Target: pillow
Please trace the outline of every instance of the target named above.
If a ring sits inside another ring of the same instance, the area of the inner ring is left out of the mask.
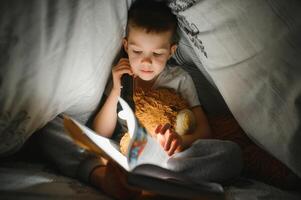
[[[203,65],[199,65],[200,69],[206,73],[215,84],[233,114],[249,137],[259,145],[284,163],[297,174],[301,177],[301,162],[300,158],[301,150],[301,75],[301,59],[300,55],[301,49],[301,15],[300,11],[301,5],[299,1],[293,0],[262,1],[258,0],[250,1],[246,0],[238,1],[230,0],[226,1],[218,0],[204,0],[202,1],[173,1],[170,5],[177,15],[179,20],[181,37],[187,37],[197,56]]]
[[[111,65],[115,56],[120,50],[126,24],[129,1],[120,0],[114,1],[49,1],[1,1],[0,6],[0,111],[0,155],[7,155],[19,149],[32,133],[43,126],[60,113],[64,112],[72,116],[88,116],[96,107],[99,102],[111,70]],[[83,117],[83,122],[88,117]]]

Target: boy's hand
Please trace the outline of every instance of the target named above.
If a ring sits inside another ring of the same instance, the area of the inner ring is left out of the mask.
[[[156,138],[159,143],[162,147],[167,153],[170,156],[177,152],[180,152],[182,148],[182,140],[181,136],[176,133],[177,132],[172,131],[170,124],[165,124],[164,126],[160,125],[159,124],[155,130]]]
[[[122,75],[126,74],[133,75],[133,73],[130,66],[129,60],[126,58],[121,58],[116,66],[114,66],[112,70],[113,82],[113,90],[115,90],[120,91],[121,87],[121,79]]]

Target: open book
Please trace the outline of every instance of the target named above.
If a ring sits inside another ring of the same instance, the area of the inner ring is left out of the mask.
[[[198,181],[196,182],[181,174],[167,169],[166,168],[169,157],[163,149],[147,132],[145,128],[140,125],[132,110],[125,100],[119,97],[119,102],[122,108],[122,111],[118,113],[118,116],[125,119],[130,137],[130,141],[128,147],[127,154],[123,155],[120,151],[119,144],[112,139],[101,136],[86,126],[67,116],[64,117],[64,125],[66,130],[78,144],[93,151],[104,155],[113,160],[129,173],[128,176],[128,184],[143,189],[165,195],[171,196],[182,197],[208,196],[222,195],[224,191],[222,186],[220,184],[202,181]]]

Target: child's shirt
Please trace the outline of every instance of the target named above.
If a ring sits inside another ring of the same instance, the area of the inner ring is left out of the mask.
[[[154,89],[161,88],[169,88],[173,89],[179,94],[188,102],[190,107],[192,107],[200,105],[197,92],[193,81],[190,75],[184,70],[180,67],[176,65],[167,65],[164,70],[160,73],[154,84],[152,88]]]

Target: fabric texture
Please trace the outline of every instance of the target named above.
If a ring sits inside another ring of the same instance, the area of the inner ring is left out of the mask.
[[[296,176],[287,166],[278,160],[272,155],[268,153],[261,148],[253,142],[247,136],[241,128],[233,116],[229,114],[226,114],[218,116],[210,117],[208,119],[210,125],[212,129],[212,135],[214,139],[227,140],[231,141],[239,145],[241,149],[242,153],[243,161],[243,168],[241,176],[246,177],[260,181],[283,189],[290,190],[294,190],[298,188],[299,183],[301,179]]]
[[[171,62],[174,62],[181,67],[190,74],[196,88],[198,96],[200,103],[208,116],[214,116],[224,114],[230,112],[221,94],[220,94],[213,81],[205,70],[200,60],[194,51],[189,39],[189,38],[179,32],[179,35],[181,35],[176,52],[173,56]]]
[[[253,180],[240,178],[241,179],[236,180],[236,182],[230,186],[225,187],[225,200],[264,200],[262,199],[271,200],[281,200],[285,199],[290,200],[298,200],[301,198],[301,194],[297,192],[289,191],[282,190],[276,187]]]
[[[99,102],[109,75],[112,63],[121,46],[121,40],[124,35],[127,17],[127,11],[130,1],[119,0],[109,1],[47,1],[1,1],[0,6],[0,106],[0,155],[5,156],[17,151],[30,136],[34,132],[63,112],[72,116],[87,116],[80,121],[85,123],[90,115],[96,108]]]
[[[198,140],[193,143],[191,147],[184,151],[176,154],[169,159],[167,164],[167,168],[181,173],[191,178],[196,181],[200,180],[201,181],[203,180],[224,183],[239,176],[242,169],[242,160],[240,148],[237,144],[229,141],[225,141],[210,139],[212,140],[207,139],[205,140]]]
[[[158,77],[153,86],[154,89],[159,88],[169,88],[173,89],[179,94],[187,101],[188,101],[190,107],[192,107],[200,105],[200,103],[198,99],[198,95],[193,81],[189,74],[181,68],[179,66],[175,66],[167,65],[160,75]]]
[[[281,162],[272,155],[268,153],[256,144],[247,136],[228,109],[221,95],[208,77],[201,72],[202,68],[204,72],[204,67],[195,53],[187,37],[181,37],[179,43],[176,53],[174,56],[175,62],[179,63],[191,76],[195,83],[200,100],[207,115],[213,134],[213,138],[216,139],[229,140],[239,145],[242,151],[244,163],[242,175],[254,179],[259,180],[265,183],[285,189],[292,189],[297,187],[298,181],[296,175]]]
[[[36,163],[22,162],[9,162],[0,164],[0,186],[1,199],[13,200],[18,199],[38,200],[39,199],[78,199],[101,200],[108,200],[112,199],[99,190],[88,185],[75,179],[69,177],[63,176],[55,171],[50,167],[45,165],[45,163]]]
[[[30,1],[7,0],[0,3],[0,156],[6,156],[18,150],[34,131],[51,121],[43,131],[41,143],[48,152],[47,156],[54,164],[50,167],[57,167],[66,175],[76,177],[80,172],[81,180],[88,180],[88,174],[97,164],[97,157],[76,146],[64,132],[57,114],[63,112],[85,123],[98,103],[110,73],[112,60],[121,47],[121,39],[124,33],[127,9],[131,0],[94,0]],[[224,111],[224,106],[213,106],[220,91],[237,119],[253,140],[296,171],[301,172],[298,167],[300,148],[300,98],[300,3],[296,0],[256,1],[212,0],[171,0],[171,5],[181,21],[181,44],[184,50],[177,58],[185,64],[196,84],[202,105],[213,114]],[[24,163],[4,161],[1,157],[0,176],[0,189],[1,197],[7,199],[39,199],[43,198],[98,199],[109,199],[99,192],[92,189],[73,179],[60,176],[49,169],[45,169],[45,163],[36,166],[31,160]],[[226,188],[226,199],[232,200],[261,199],[300,199],[301,194],[281,190],[253,180],[241,180]],[[202,81],[205,76],[217,90],[205,90],[208,85]],[[222,105],[224,101],[218,100],[218,105]],[[196,70],[192,64],[196,65],[200,70]]]
[[[37,132],[35,136],[40,153],[46,157],[58,170],[60,172],[65,175],[70,177],[77,178],[84,182],[89,183],[89,177],[92,170],[96,167],[102,165],[100,159],[100,155],[96,155],[85,149],[78,146],[69,135],[65,133],[63,123],[63,118],[58,116],[44,127],[44,128]]]
[[[301,71],[300,44],[301,8],[300,1],[292,0],[262,1],[258,0],[252,1],[245,0],[239,1],[230,0],[226,1],[216,0],[210,0],[198,1],[172,1],[170,5],[178,17],[180,24],[180,35],[188,39],[193,50],[202,64],[198,66],[214,84],[220,92],[231,111],[249,137],[258,145],[284,163],[297,174],[301,177],[301,161],[299,157],[301,150],[301,125],[301,108],[300,104],[301,90]]]

